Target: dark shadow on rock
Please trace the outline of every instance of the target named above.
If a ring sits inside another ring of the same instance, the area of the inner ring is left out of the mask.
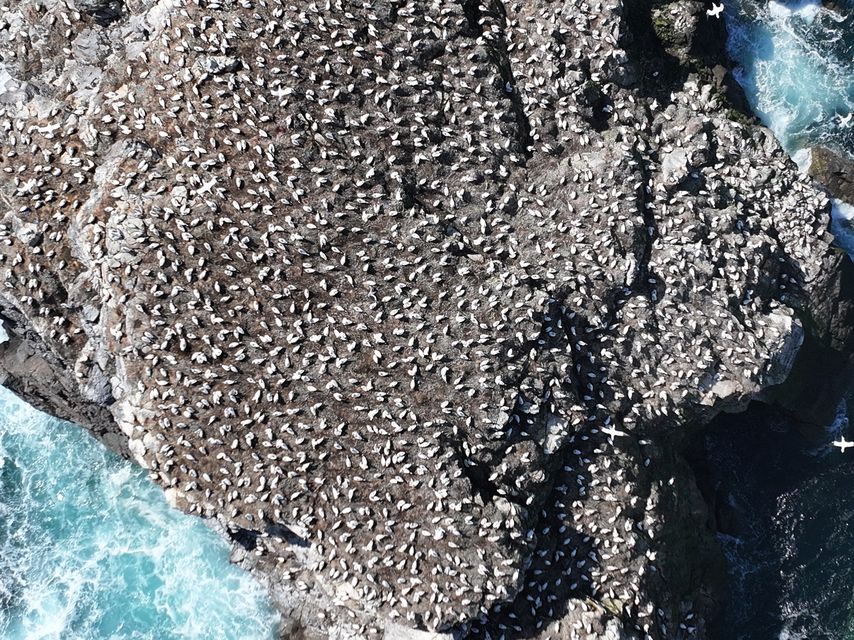
[[[73,4],[80,12],[91,15],[99,25],[106,26],[120,19],[122,16],[124,4],[123,0],[74,0]]]
[[[571,601],[596,600],[593,575],[600,563],[598,540],[577,530],[574,524],[579,502],[585,503],[592,477],[586,465],[575,464],[578,459],[598,460],[604,451],[605,437],[598,429],[605,417],[594,402],[582,400],[591,393],[583,386],[589,372],[595,370],[598,364],[595,358],[580,357],[584,350],[579,342],[591,324],[583,317],[566,309],[559,293],[538,317],[542,327],[539,337],[526,345],[524,350],[536,349],[541,354],[536,366],[547,368],[551,363],[550,354],[569,354],[570,359],[578,358],[578,368],[572,366],[560,384],[572,402],[587,403],[590,415],[598,417],[578,425],[565,437],[558,450],[538,457],[545,479],[540,487],[529,487],[530,499],[527,503],[512,494],[507,498],[534,512],[530,514],[532,546],[519,591],[512,600],[494,604],[488,613],[461,630],[468,638],[490,638],[521,639],[538,637],[546,626],[567,616]],[[534,398],[521,391],[508,426],[519,425],[538,442],[545,442],[549,415],[561,412],[547,389],[542,389],[542,397]],[[534,401],[541,408],[533,415],[528,411]],[[506,442],[517,442],[512,433],[508,432]]]
[[[503,637],[508,640],[538,637],[544,626],[567,615],[570,600],[581,600],[593,597],[591,572],[599,563],[595,540],[566,525],[572,521],[573,502],[582,498],[578,491],[580,486],[585,486],[591,479],[589,473],[581,470],[570,471],[564,467],[554,478],[554,484],[542,508],[537,526],[537,538],[522,588],[512,601],[494,604],[488,614],[469,625],[464,637],[471,638]],[[544,617],[539,605],[544,599],[548,602]],[[547,584],[548,590],[542,589]]]
[[[265,533],[271,536],[279,538],[291,545],[303,548],[308,548],[312,545],[304,538],[295,533],[294,531],[285,525],[277,523],[272,523],[268,522],[265,528]]]
[[[726,560],[716,539],[716,519],[705,498],[704,479],[690,462],[702,440],[702,431],[687,424],[670,438],[660,438],[644,450],[652,460],[648,482],[658,504],[657,512],[664,516],[657,524],[656,534],[650,549],[656,553],[655,569],[644,573],[641,591],[645,593],[659,594],[657,602],[666,602],[667,616],[657,613],[655,620],[659,626],[667,625],[662,637],[669,638],[682,637],[679,625],[704,625],[720,611],[726,584]],[[696,633],[703,638],[703,628]]]
[[[226,530],[230,540],[239,545],[246,551],[251,551],[255,549],[257,545],[257,540],[259,532],[239,527],[228,527]]]
[[[740,120],[747,123],[759,124],[759,120],[754,114],[743,87],[739,84],[730,68],[722,64],[715,64],[711,69],[712,76],[717,90],[727,101],[733,111],[729,114],[731,118]]]
[[[707,12],[713,8],[715,2],[706,2],[696,1],[690,3],[692,12],[696,20],[696,24],[693,30],[689,48],[690,55],[707,66],[711,67],[728,59],[726,48],[728,33],[723,15],[711,15]]]
[[[520,590],[512,600],[495,604],[484,617],[463,629],[467,638],[539,639],[553,621],[561,621],[565,629],[576,619],[570,608],[583,601],[621,621],[627,631],[646,614],[643,608],[650,602],[662,603],[648,620],[653,623],[652,638],[669,638],[689,611],[715,611],[725,578],[725,563],[714,537],[714,527],[692,471],[681,455],[681,436],[665,443],[648,442],[634,434],[610,440],[601,430],[610,418],[603,409],[614,401],[612,389],[606,384],[592,392],[584,383],[599,364],[594,355],[583,352],[580,335],[593,342],[599,329],[581,315],[571,312],[555,299],[544,315],[554,321],[560,319],[564,332],[543,332],[543,352],[579,353],[582,357],[564,382],[564,390],[588,405],[589,420],[577,427],[558,452],[552,454],[547,493],[535,503],[540,512],[530,532],[535,538]],[[617,493],[602,492],[597,488],[612,481],[611,474],[620,471],[619,487],[631,485],[632,501],[620,502]],[[599,530],[591,536],[574,526],[579,510],[584,510],[588,525],[595,523]],[[647,504],[655,504],[654,536],[643,525]],[[621,506],[621,518],[611,517],[607,504],[613,496]],[[639,579],[641,598],[633,597],[629,584]],[[614,536],[627,538],[615,548]],[[630,530],[619,529],[626,522],[634,522]],[[616,310],[624,298],[613,301]],[[602,471],[593,476],[594,465]]]
[[[624,30],[620,44],[627,52],[629,59],[634,60],[638,66],[638,90],[643,96],[659,98],[664,103],[668,103],[670,94],[681,87],[687,78],[688,70],[679,59],[668,50],[668,34],[665,21],[656,22],[653,15],[654,9],[662,4],[648,0],[632,0],[624,4]]]
[[[640,92],[666,104],[672,91],[679,89],[693,73],[700,81],[713,85],[729,107],[729,118],[745,123],[758,124],[758,120],[753,113],[745,92],[732,73],[735,64],[730,58],[726,49],[728,34],[726,23],[722,16],[707,13],[715,3],[698,0],[677,0],[670,2],[659,0],[633,0],[625,4],[625,32],[622,44],[631,55],[631,59],[639,61]]]
[[[854,378],[854,265],[847,255],[838,253],[827,256],[825,260],[837,262],[836,279],[830,282],[828,288],[815,295],[800,314],[805,331],[804,342],[797,354],[793,367],[786,381],[764,391],[761,399],[780,408],[805,436],[819,438],[835,418],[838,407]]]

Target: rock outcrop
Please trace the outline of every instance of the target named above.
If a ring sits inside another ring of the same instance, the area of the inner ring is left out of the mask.
[[[825,186],[834,197],[848,203],[854,202],[854,160],[846,154],[826,147],[818,147],[811,149],[810,153],[811,159],[808,173],[821,184]]]
[[[295,4],[273,0],[128,0],[124,3],[52,0],[0,1],[0,272],[0,313],[11,340],[0,345],[2,382],[42,408],[78,422],[149,470],[177,507],[217,522],[279,598],[292,637],[419,637],[413,629],[488,637],[702,637],[722,570],[692,474],[675,449],[684,433],[723,410],[734,411],[786,377],[804,338],[804,311],[836,283],[841,255],[831,250],[828,199],[802,179],[768,131],[731,120],[725,97],[657,40],[650,7],[640,3],[330,1]]]

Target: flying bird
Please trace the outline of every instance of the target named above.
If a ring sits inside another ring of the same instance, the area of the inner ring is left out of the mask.
[[[854,447],[854,442],[847,441],[844,437],[839,440],[832,442],[833,446],[840,448],[843,453],[847,448]]]
[[[607,426],[609,427],[602,428],[601,431],[606,434],[612,437],[619,436],[626,436],[629,434],[617,429],[611,426]],[[851,444],[854,445],[854,443]]]
[[[210,181],[206,182],[198,189],[196,191],[197,194],[210,193],[212,188],[216,185],[217,181],[216,178],[212,178]]]
[[[706,11],[707,15],[718,18],[723,12],[724,10],[724,4],[717,4],[713,3],[712,8]]]

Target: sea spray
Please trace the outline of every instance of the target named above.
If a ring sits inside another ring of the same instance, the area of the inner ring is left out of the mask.
[[[728,5],[727,18],[730,33],[729,52],[738,65],[735,75],[744,88],[752,107],[760,118],[775,134],[787,151],[793,155],[811,146],[830,145],[854,155],[854,123],[843,124],[845,117],[854,111],[854,13],[850,0],[837,11],[823,9],[818,1],[796,2],[734,0]]]
[[[261,585],[230,562],[228,544],[199,520],[168,507],[162,492],[141,470],[108,451],[77,426],[48,417],[20,401],[7,390],[0,388],[0,637],[5,640],[74,639],[215,639],[256,640],[275,638],[278,620]]]

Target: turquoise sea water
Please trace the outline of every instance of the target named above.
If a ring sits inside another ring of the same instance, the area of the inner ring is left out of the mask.
[[[840,434],[854,440],[854,425],[849,424],[849,412],[854,409],[854,393],[850,394],[822,443],[809,442],[799,436],[785,418],[758,404],[744,415],[720,417],[707,436],[706,450],[715,492],[720,539],[729,561],[730,585],[725,611],[714,637],[721,640],[854,640],[854,454],[829,447],[829,441]],[[799,164],[805,166],[809,159],[806,149],[816,145],[831,146],[854,157],[854,103],[854,0],[821,3],[754,0],[728,0],[729,50],[741,67],[736,73],[755,111]],[[844,247],[854,256],[854,236],[845,221],[854,218],[854,203],[835,202],[833,230]]]
[[[201,639],[261,640],[274,638],[278,620],[261,585],[230,562],[227,542],[197,519],[168,507],[161,490],[140,469],[106,450],[80,427],[48,417],[25,404],[8,391],[0,387],[0,640]]]
[[[746,91],[752,107],[766,125],[772,129],[787,151],[798,159],[804,148],[821,144],[834,146],[854,155],[854,117],[846,122],[846,117],[854,111],[854,0],[841,0],[832,8],[824,8],[818,0],[791,2],[756,0],[733,0],[728,9],[729,52],[740,65],[734,73]]]
[[[728,0],[727,21],[731,36],[728,45],[731,56],[740,64],[735,75],[745,89],[753,110],[772,131],[800,166],[804,168],[810,163],[807,148],[818,145],[829,146],[854,157],[854,19],[854,0],[799,0],[795,2],[776,0]],[[833,230],[842,246],[854,256],[854,204],[835,201],[833,209]]]

